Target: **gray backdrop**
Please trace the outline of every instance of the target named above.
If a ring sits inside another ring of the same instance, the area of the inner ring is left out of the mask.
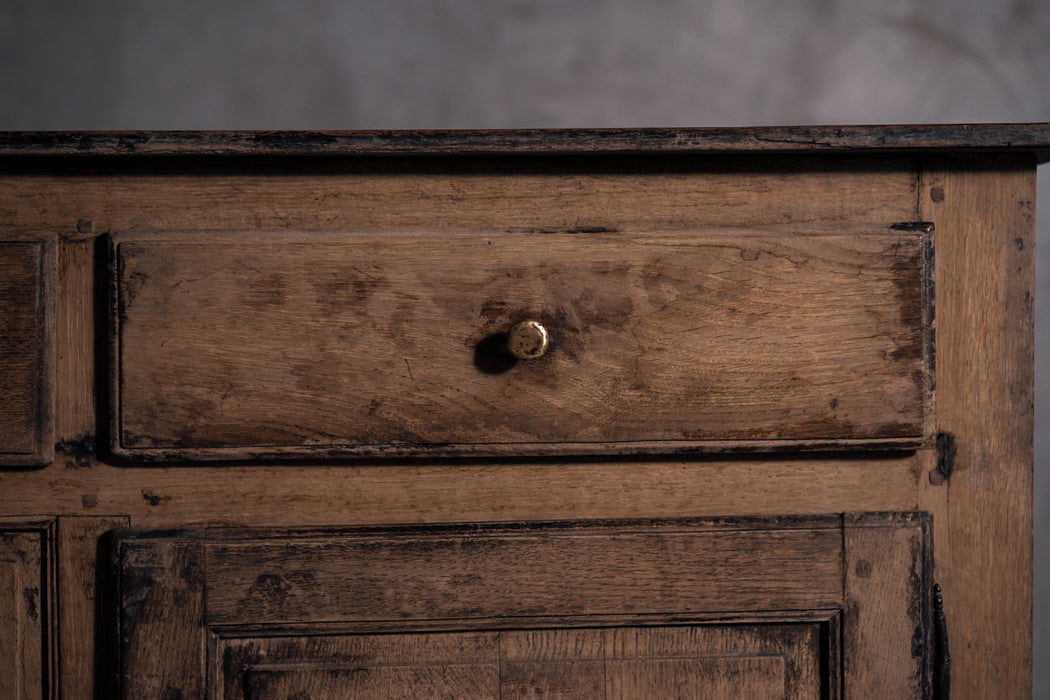
[[[1018,121],[1050,121],[1050,3],[1037,0],[800,0],[791,3],[774,0],[559,0],[419,0],[183,1],[175,2],[0,0],[0,129],[294,129],[681,126]],[[1050,431],[1050,215],[1050,164],[1039,175],[1035,519],[1036,525],[1035,697],[1050,697]]]

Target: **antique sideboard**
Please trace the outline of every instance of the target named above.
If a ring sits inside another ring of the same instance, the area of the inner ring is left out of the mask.
[[[682,697],[900,698],[1019,698],[1031,695],[1034,214],[1035,165],[1050,158],[1050,125],[1011,125],[455,132],[0,133],[0,698]]]

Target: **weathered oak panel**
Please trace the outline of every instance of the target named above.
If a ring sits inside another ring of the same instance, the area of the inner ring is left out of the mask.
[[[785,697],[856,697],[875,689],[889,697],[929,697],[931,664],[928,634],[929,520],[916,514],[866,515],[360,528],[307,530],[222,529],[173,533],[129,531],[120,534],[122,673],[127,689],[211,692],[227,698],[309,691],[317,695],[394,692],[396,687],[499,694],[514,697],[540,688],[552,692],[595,692],[596,696],[663,696],[683,692],[731,694],[743,688]]]
[[[711,531],[646,526],[608,531],[598,528],[544,529],[486,533],[479,528],[459,532],[360,537],[353,533],[209,543],[206,548],[206,610],[209,625],[234,624],[248,620],[256,624],[361,622],[406,619],[502,618],[607,614],[651,614],[665,611],[700,612],[780,609],[832,609],[841,603],[841,532],[827,525],[817,529],[722,529]]]
[[[899,448],[923,443],[927,372],[925,231],[853,226],[716,230],[664,233],[348,232],[344,234],[131,234],[116,236],[116,398],[120,411],[114,447],[122,456],[203,459],[346,454],[637,451],[643,442],[650,451],[701,448],[712,441],[810,441],[886,441]],[[516,361],[505,349],[505,332],[522,317],[540,319],[551,333],[551,350],[538,360]]]
[[[53,452],[52,424],[53,420],[52,378],[53,374],[52,319],[50,311],[54,304],[51,288],[54,264],[54,247],[48,240],[0,241],[0,395],[0,465],[40,465],[49,463]]]

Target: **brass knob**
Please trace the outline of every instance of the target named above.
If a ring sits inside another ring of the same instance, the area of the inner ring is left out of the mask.
[[[523,360],[535,359],[541,357],[549,347],[549,335],[546,329],[539,322],[531,320],[523,320],[512,326],[508,334],[507,346],[512,355]]]

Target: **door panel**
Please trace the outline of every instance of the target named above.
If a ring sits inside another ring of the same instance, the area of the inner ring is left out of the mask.
[[[284,697],[663,697],[831,698],[864,696],[929,697],[931,524],[925,514],[868,514],[864,515],[362,528],[291,531],[224,529],[167,532],[125,531],[119,535],[116,562],[121,582],[120,609],[124,697],[179,693],[186,697],[255,698]]]

